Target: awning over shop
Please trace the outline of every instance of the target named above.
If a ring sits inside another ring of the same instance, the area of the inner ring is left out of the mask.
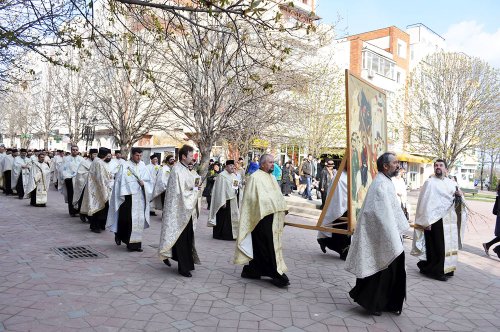
[[[398,161],[404,161],[408,162],[424,164],[428,164],[432,163],[432,159],[424,157],[414,155],[406,153],[401,153],[397,154]]]

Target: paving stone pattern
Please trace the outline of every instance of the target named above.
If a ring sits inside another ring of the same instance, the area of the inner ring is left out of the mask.
[[[486,222],[477,218],[467,232],[464,250],[460,252],[458,271],[447,283],[426,278],[418,273],[415,258],[409,255],[410,241],[405,239],[408,279],[407,299],[401,316],[385,313],[379,317],[370,316],[349,298],[348,293],[355,281],[354,276],[344,270],[344,264],[335,253],[322,254],[317,244],[315,232],[286,226],[284,237],[284,253],[291,285],[288,289],[278,289],[266,280],[246,280],[240,278],[241,267],[231,263],[234,252],[234,242],[212,240],[211,229],[206,227],[207,211],[204,207],[196,232],[196,242],[202,265],[196,266],[192,279],[178,276],[176,262],[169,268],[158,259],[154,246],[158,246],[161,216],[151,217],[151,228],[146,230],[142,253],[129,253],[124,246],[116,246],[111,232],[96,234],[89,231],[89,225],[69,216],[61,195],[51,190],[47,208],[31,208],[28,201],[0,195],[0,331],[257,331],[316,332],[331,331],[498,331],[500,327],[500,260],[495,257],[486,257],[480,244],[492,238],[495,218],[491,213],[492,203],[468,202],[473,210],[485,216]],[[56,247],[88,245],[106,255],[104,259],[66,260],[50,249]],[[299,217],[287,216],[293,222],[302,222]]]

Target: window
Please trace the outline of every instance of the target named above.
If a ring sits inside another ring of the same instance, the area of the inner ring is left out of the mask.
[[[397,45],[397,53],[398,57],[402,58],[406,58],[407,55],[406,54],[407,43],[399,39],[398,38]]]
[[[383,57],[377,54],[367,50],[362,53],[362,62],[363,68],[373,72],[381,75],[390,79],[394,79],[394,63]]]
[[[410,54],[411,60],[414,60],[414,45],[410,45]]]
[[[397,72],[397,78],[396,79],[397,83],[400,83],[401,77],[401,73],[399,72]]]

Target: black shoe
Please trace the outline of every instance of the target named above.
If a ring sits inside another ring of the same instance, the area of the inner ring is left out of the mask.
[[[323,239],[317,239],[317,243],[318,242],[323,253],[326,253],[326,245],[321,241],[319,241]]]
[[[500,257],[500,245],[496,246],[493,250],[497,255],[499,259]]]
[[[249,268],[247,264],[245,267],[244,265],[241,275],[241,277],[247,279],[260,279],[261,277],[261,276],[254,273],[248,272]]]
[[[170,259],[167,259],[163,260],[164,264],[170,267],[171,265],[170,261],[168,260]]]
[[[370,311],[370,314],[374,316],[381,316],[381,312],[379,311]]]
[[[130,252],[143,252],[143,249],[141,248],[134,249],[128,248],[126,249]]]
[[[452,272],[445,273],[445,276],[450,277],[454,276],[454,271],[450,271]]]
[[[91,232],[97,233],[101,233],[101,230],[99,229],[91,229]]]
[[[121,241],[119,237],[115,234],[115,241],[116,245],[119,245],[117,246],[121,245]]]
[[[486,255],[489,256],[490,256],[489,253],[489,246],[485,243],[482,244],[482,245]]]
[[[185,272],[179,271],[179,274],[185,277],[192,277],[192,274],[188,271],[189,272]]]
[[[441,275],[436,275],[430,276],[434,279],[440,281],[447,281],[447,276],[443,274]]]
[[[71,217],[76,217],[78,215],[74,214],[70,214]]]
[[[83,215],[81,213],[79,217],[81,221],[85,223],[86,221],[86,217]]]
[[[402,310],[397,310],[399,311],[391,311],[391,313],[396,314],[394,315],[400,316],[402,312]]]
[[[155,211],[150,211],[150,216],[156,216],[157,215]]]
[[[273,278],[271,281],[272,284],[280,288],[282,288],[286,287],[290,285],[290,282],[283,278]]]

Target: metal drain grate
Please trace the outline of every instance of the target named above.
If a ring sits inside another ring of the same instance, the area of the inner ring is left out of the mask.
[[[65,259],[67,260],[82,259],[91,259],[104,258],[108,257],[103,254],[88,246],[75,246],[71,247],[59,247],[53,248],[54,251]]]

